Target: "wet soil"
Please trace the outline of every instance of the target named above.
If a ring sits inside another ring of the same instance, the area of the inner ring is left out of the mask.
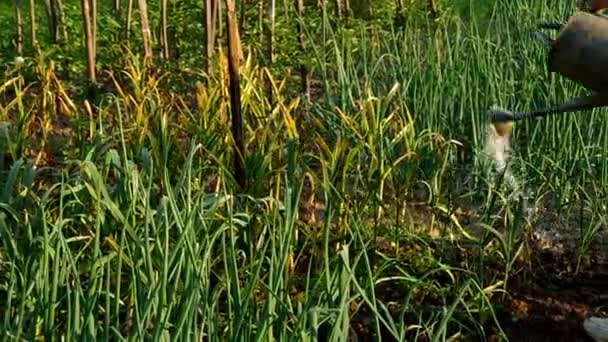
[[[537,234],[531,241],[531,255],[529,269],[517,275],[508,285],[510,298],[503,303],[506,309],[500,318],[500,324],[510,341],[590,341],[594,341],[584,332],[583,321],[590,316],[608,317],[608,263],[606,259],[608,248],[604,242],[605,232],[597,236],[589,256],[576,273],[576,254],[573,237],[565,234],[560,238],[548,239],[546,234]]]
[[[508,341],[543,341],[560,342],[593,341],[586,333],[583,327],[584,320],[589,317],[608,317],[608,232],[604,229],[595,236],[588,255],[579,262],[577,248],[579,241],[579,232],[575,223],[571,224],[549,220],[545,217],[536,221],[538,225],[525,237],[527,253],[516,266],[507,286],[508,296],[496,296],[492,301],[496,308],[498,322]],[[350,341],[376,341],[371,314],[361,310],[351,321],[357,336]],[[494,323],[490,321],[484,324],[484,332],[480,334],[462,335],[461,341],[504,341]],[[384,303],[399,303],[406,295],[405,291],[397,286],[386,285],[376,290],[377,296]],[[436,312],[441,310],[441,303],[427,300],[413,310],[417,312],[412,318],[426,310]],[[471,250],[461,246],[458,258],[462,258],[464,254],[471,255]],[[501,272],[500,265],[488,270],[497,274]],[[381,340],[395,340],[387,332]],[[396,308],[394,314],[399,317],[402,308]],[[382,246],[375,249],[382,250]]]

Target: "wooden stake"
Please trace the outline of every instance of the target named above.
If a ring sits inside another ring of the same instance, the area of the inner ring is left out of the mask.
[[[234,176],[241,190],[245,190],[247,185],[244,167],[244,142],[243,123],[241,109],[240,77],[239,73],[241,54],[240,42],[238,30],[238,24],[236,16],[234,0],[226,0],[226,25],[228,33],[228,60],[230,83],[230,96],[232,116],[232,133],[235,145],[234,164]]]

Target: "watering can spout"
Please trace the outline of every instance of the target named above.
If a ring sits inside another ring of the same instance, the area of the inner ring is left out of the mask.
[[[509,133],[512,127],[513,122],[525,119],[537,117],[542,117],[551,114],[559,114],[571,112],[576,112],[586,110],[591,110],[595,108],[608,106],[608,98],[600,94],[597,93],[593,95],[581,97],[564,104],[556,106],[551,106],[531,111],[525,112],[494,111],[489,113],[489,120],[495,127],[498,133]]]
[[[492,124],[503,123],[511,122],[515,120],[515,116],[514,113],[506,111],[494,111],[489,113],[489,117],[490,121]]]
[[[513,112],[506,111],[493,111],[488,114],[489,120],[492,124],[496,132],[500,136],[504,136],[509,135],[511,131],[513,126],[513,122],[514,122],[516,118]]]
[[[489,113],[489,118],[492,123],[502,123],[537,117],[542,117],[551,114],[559,114],[571,112],[577,112],[587,110],[591,110],[595,108],[608,106],[608,97],[597,93],[592,95],[577,98],[567,103],[555,106],[550,106],[543,108],[525,112],[494,111]]]

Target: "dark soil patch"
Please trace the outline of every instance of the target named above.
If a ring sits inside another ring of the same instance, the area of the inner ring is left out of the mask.
[[[549,341],[553,342],[566,341],[572,342],[583,341],[593,342],[582,327],[585,319],[592,316],[601,317],[608,317],[608,250],[606,232],[600,232],[595,239],[586,261],[582,262],[577,271],[577,230],[566,231],[564,227],[547,227],[537,227],[527,238],[527,252],[515,269],[508,283],[506,296],[495,295],[493,301],[496,307],[497,318],[502,329],[509,341]],[[422,302],[415,300],[415,307],[411,308],[412,316],[402,315],[403,311],[401,304],[407,293],[399,284],[384,284],[376,289],[377,298],[387,306],[394,319],[404,319],[408,325],[415,325],[419,315],[427,312],[431,315],[442,310],[442,303],[427,297]],[[376,341],[374,315],[363,308],[358,309],[350,322],[358,336],[357,341]],[[465,335],[459,340],[470,341],[478,341],[480,336],[485,335],[488,341],[501,341],[500,336],[493,321],[489,320],[484,326],[485,333]],[[451,245],[454,256],[445,262],[456,264],[462,259],[475,253],[475,248]],[[500,274],[502,270],[499,264],[488,263],[486,273]],[[391,253],[380,243],[375,249],[385,254]],[[382,335],[382,340],[394,340],[386,330]],[[445,256],[451,253],[440,252]]]
[[[590,341],[594,341],[584,332],[583,321],[590,316],[607,316],[608,266],[605,260],[606,248],[602,256],[600,248],[595,248],[590,256],[588,265],[576,274],[571,270],[576,270],[576,255],[573,249],[565,247],[560,254],[554,250],[550,251],[537,243],[531,246],[531,263],[529,269],[516,276],[509,284],[510,298],[503,303],[506,309],[500,317],[500,324],[510,341]]]

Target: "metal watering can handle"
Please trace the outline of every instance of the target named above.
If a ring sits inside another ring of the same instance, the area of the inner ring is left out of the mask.
[[[545,116],[551,114],[555,114],[588,110],[600,107],[608,106],[608,95],[593,94],[595,95],[586,96],[577,98],[567,103],[555,106],[550,106],[539,109],[526,112],[518,112],[494,111],[489,113],[489,119],[493,124],[526,119]]]

